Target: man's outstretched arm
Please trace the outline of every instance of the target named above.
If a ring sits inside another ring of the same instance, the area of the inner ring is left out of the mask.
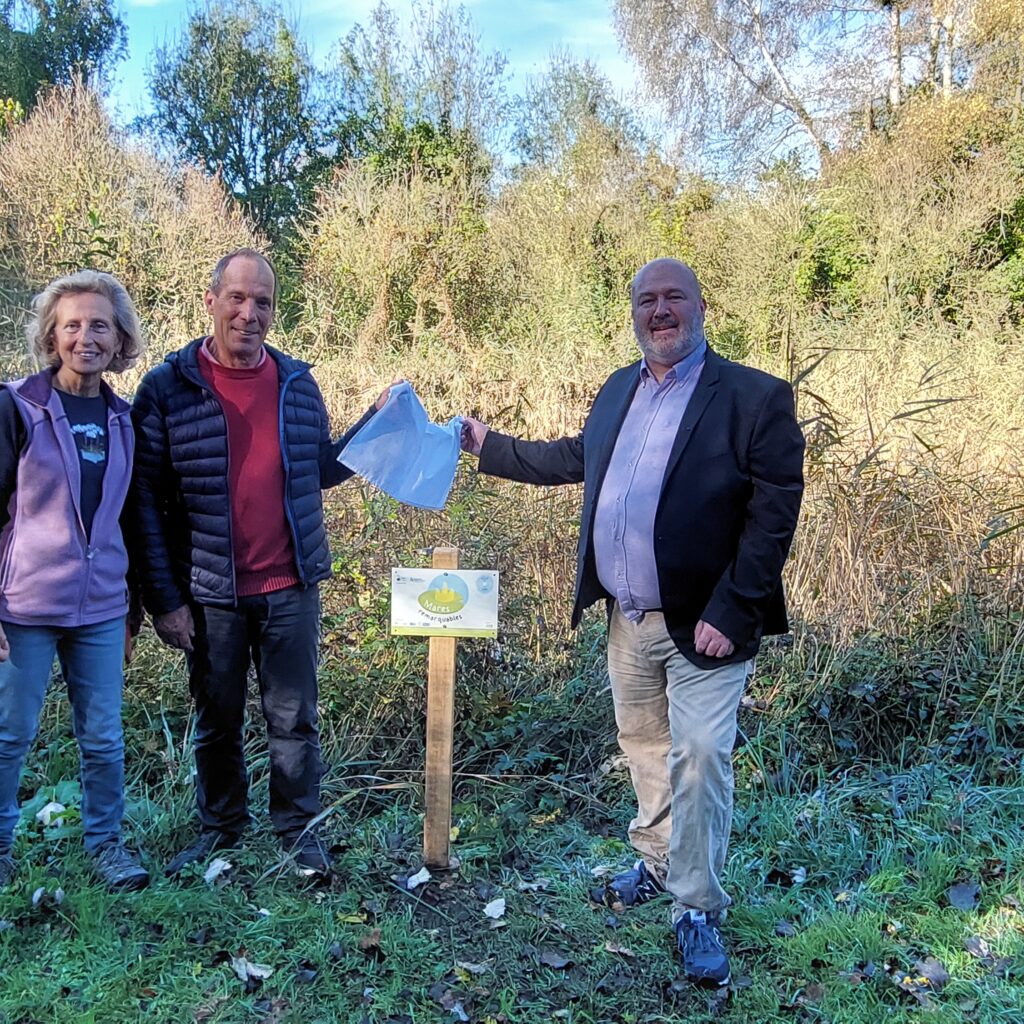
[[[550,441],[525,441],[492,430],[475,418],[464,417],[461,438],[462,449],[479,457],[479,472],[519,482],[543,485],[556,485],[582,482],[584,476],[584,451],[583,434]]]

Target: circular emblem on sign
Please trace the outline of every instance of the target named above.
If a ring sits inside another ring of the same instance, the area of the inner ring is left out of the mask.
[[[494,589],[494,578],[489,575],[482,575],[476,578],[476,588],[480,594],[488,594]]]
[[[419,596],[418,602],[423,609],[434,614],[453,614],[465,607],[469,597],[468,587],[460,577],[448,574],[442,574],[434,579],[430,584],[429,588]]]

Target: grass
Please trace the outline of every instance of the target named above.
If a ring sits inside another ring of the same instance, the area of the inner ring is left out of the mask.
[[[864,761],[833,769],[806,765],[790,774],[769,770],[789,741],[775,728],[752,729],[737,753],[737,806],[727,886],[737,900],[726,925],[734,962],[734,987],[721,999],[683,984],[672,956],[666,901],[615,914],[587,902],[592,868],[624,864],[631,792],[613,746],[598,649],[585,631],[574,671],[540,696],[502,707],[468,704],[458,743],[453,852],[462,860],[458,872],[409,892],[402,883],[420,867],[420,745],[407,739],[392,758],[374,753],[352,761],[353,742],[326,724],[326,837],[333,843],[340,877],[331,888],[308,888],[283,862],[266,820],[266,752],[256,727],[248,737],[257,823],[221,884],[207,885],[198,871],[174,883],[159,877],[158,869],[192,834],[189,727],[182,674],[144,637],[138,664],[162,666],[159,678],[136,667],[128,723],[131,831],[155,873],[155,885],[139,895],[111,896],[92,881],[74,820],[76,755],[63,701],[48,703],[40,743],[27,767],[26,788],[38,801],[57,794],[72,808],[63,826],[46,829],[32,820],[32,804],[17,849],[22,869],[15,886],[0,895],[0,1020],[3,1024],[123,1022],[475,1022],[827,1021],[845,1024],[916,1021],[926,1012],[915,995],[897,986],[927,956],[939,961],[951,977],[938,993],[918,986],[930,1022],[1019,1021],[1024,1015],[1023,783],[1018,752],[1003,751],[1001,772],[919,759],[902,767]],[[274,971],[261,984],[240,982],[230,960],[239,956]],[[976,909],[950,907],[948,889],[963,880],[980,886]],[[496,928],[482,908],[500,895],[508,904]],[[466,675],[473,675],[471,646],[466,644]]]

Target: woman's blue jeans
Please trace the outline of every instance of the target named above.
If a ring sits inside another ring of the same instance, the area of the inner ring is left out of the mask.
[[[83,822],[85,849],[91,853],[107,840],[120,835],[124,806],[124,750],[121,717],[125,618],[121,617],[92,625],[69,628],[2,623],[10,645],[10,658],[0,664],[0,855],[9,854],[18,817],[17,793],[22,764],[38,729],[42,705],[51,676],[55,653],[60,660],[72,710],[72,722],[80,753]]]

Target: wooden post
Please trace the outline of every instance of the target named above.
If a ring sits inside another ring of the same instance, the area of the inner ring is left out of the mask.
[[[456,637],[434,636],[429,641],[426,738],[425,795],[425,813],[423,847],[425,864],[431,867],[446,869],[450,866],[450,847],[453,759],[454,701],[456,651]],[[434,548],[432,563],[433,569],[457,569],[459,565],[459,552],[457,548]]]

